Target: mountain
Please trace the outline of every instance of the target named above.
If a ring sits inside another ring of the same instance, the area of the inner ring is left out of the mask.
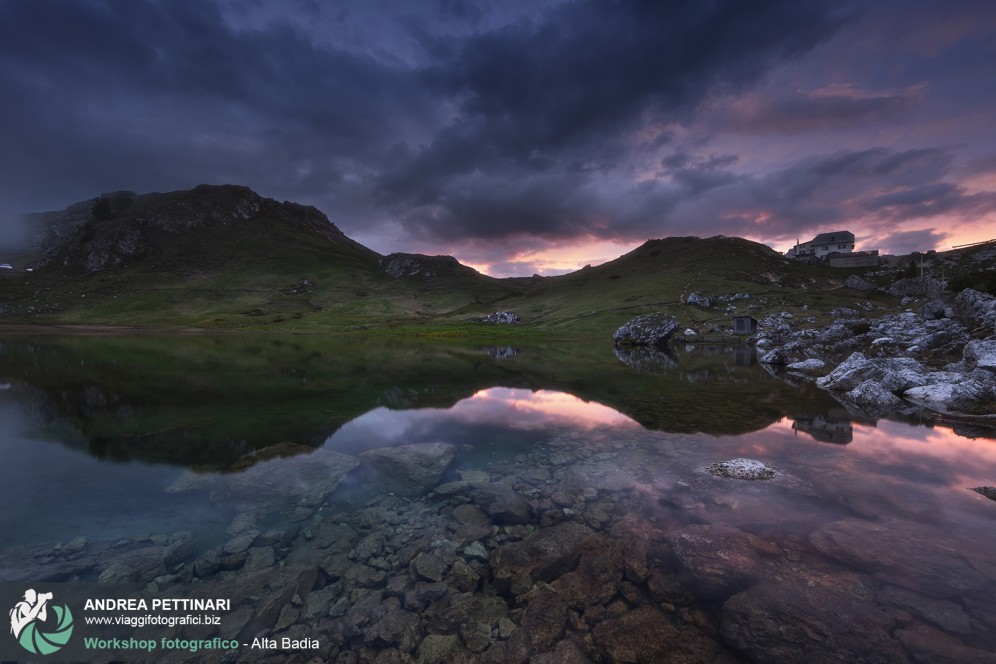
[[[119,192],[74,205],[61,212],[31,216],[36,226],[33,243],[21,255],[15,271],[0,276],[0,300],[5,318],[84,323],[242,327],[282,323],[317,316],[316,324],[327,324],[330,320],[362,322],[411,318],[422,309],[449,311],[475,301],[473,296],[456,297],[440,285],[458,279],[466,289],[499,296],[504,291],[497,281],[458,263],[453,257],[382,256],[345,236],[326,216],[313,207],[263,198],[246,187],[201,185],[192,190],[141,195]],[[391,268],[405,262],[436,268],[400,272]]]
[[[572,336],[603,336],[629,318],[653,310],[667,309],[691,326],[708,326],[730,315],[726,307],[706,310],[685,303],[692,292],[717,296],[750,293],[751,304],[738,310],[759,316],[775,307],[853,303],[854,293],[836,291],[848,273],[791,261],[762,244],[721,236],[705,239],[686,237],[651,240],[617,259],[562,276],[502,279],[486,276],[450,257],[400,253],[382,256],[347,237],[316,208],[263,198],[246,187],[203,185],[188,191],[139,195],[120,191],[67,207],[64,211],[32,216],[35,240],[11,271],[0,271],[0,321],[176,327],[317,330],[395,329],[437,334],[524,334],[523,330]],[[475,321],[497,310],[514,310],[530,324],[519,329],[484,327]]]

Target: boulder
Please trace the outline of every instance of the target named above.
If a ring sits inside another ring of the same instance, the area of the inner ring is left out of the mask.
[[[983,650],[966,646],[950,635],[926,625],[915,625],[896,630],[895,637],[912,657],[915,662],[928,662],[932,664],[996,664],[996,654],[989,649]]]
[[[417,495],[428,492],[438,483],[441,476],[456,454],[457,448],[449,443],[431,442],[374,449],[363,453],[359,457],[361,462],[394,490],[405,495]]]
[[[946,317],[946,313],[947,309],[943,300],[936,299],[927,302],[920,307],[919,313],[922,318],[929,320],[938,320]]]
[[[745,654],[752,661],[786,664],[802,662],[817,664],[889,664],[908,661],[899,644],[890,637],[891,619],[889,613],[871,603],[842,590],[790,581],[780,581],[776,583],[757,585],[734,596],[723,605],[720,633],[724,641]]]
[[[482,320],[483,323],[492,324],[518,324],[522,322],[521,318],[516,313],[509,311],[498,311],[489,315]]]
[[[990,333],[996,331],[996,297],[971,289],[965,289],[956,296],[954,302],[955,309],[960,318],[967,324],[973,327],[980,327],[986,329]]]
[[[696,292],[693,292],[688,295],[686,299],[686,303],[698,306],[704,309],[712,307],[716,301],[716,297],[701,294]]]
[[[857,275],[852,274],[846,279],[845,286],[852,289],[862,291],[871,291],[876,290],[877,286],[873,283],[868,281]]]
[[[852,404],[857,405],[863,414],[871,416],[880,416],[894,411],[902,406],[902,400],[886,389],[879,383],[873,380],[866,380],[851,390],[841,395],[842,399]]]
[[[668,314],[662,313],[651,313],[631,320],[616,330],[613,336],[615,346],[644,346],[661,347],[665,346],[670,338],[680,327],[678,321]]]
[[[701,596],[711,599],[723,599],[753,584],[761,573],[762,565],[752,541],[756,538],[732,526],[721,524],[707,525],[691,525],[669,534],[667,538],[683,575],[689,578],[690,584]]]
[[[905,278],[895,281],[888,287],[887,292],[896,297],[917,297],[922,296],[935,297],[943,293],[946,288],[944,282],[930,277],[912,277],[910,278]]]
[[[803,361],[790,363],[785,368],[790,371],[812,375],[820,374],[824,372],[826,365],[822,360],[815,358],[811,358]]]
[[[356,457],[319,447],[301,455],[261,460],[257,458],[250,463],[244,458],[238,463],[244,470],[217,475],[185,471],[166,491],[171,492],[206,489],[210,491],[213,500],[217,499],[232,504],[242,511],[264,514],[283,506],[305,503],[315,505],[336,489],[344,477],[360,463]]]
[[[605,620],[599,623],[593,631],[594,642],[599,649],[607,653],[609,662],[664,662],[672,652],[676,643],[680,641],[680,631],[662,612],[650,606],[644,606],[628,612],[619,617]]]
[[[596,535],[589,538],[582,544],[580,560],[576,569],[565,574],[553,582],[552,587],[556,593],[566,601],[570,607],[582,613],[590,607],[604,604],[616,596],[624,577],[624,567],[622,546],[616,541]]]
[[[594,534],[594,530],[575,522],[568,522],[539,530],[519,542],[503,546],[496,550],[493,557],[494,585],[499,592],[516,595],[526,592],[538,581],[550,582],[575,568],[580,560],[582,542]]]
[[[919,362],[911,358],[867,358],[862,352],[855,352],[823,378],[817,379],[816,384],[821,388],[837,392],[848,392],[868,380],[874,380],[891,392],[901,392],[914,387],[927,384],[926,370]]]
[[[772,365],[785,365],[787,361],[784,350],[780,348],[775,348],[762,356],[759,360],[762,363]]]
[[[923,620],[931,623],[951,633],[964,634],[971,634],[971,620],[959,604],[946,600],[931,598],[897,586],[885,585],[875,597],[879,603],[895,606]]]
[[[965,345],[963,352],[963,360],[966,367],[984,369],[992,372],[996,372],[996,340],[990,339],[986,340],[972,340]]]
[[[982,414],[991,412],[996,402],[996,376],[989,378],[978,374],[987,372],[978,371],[968,374],[951,376],[947,379],[908,389],[903,392],[903,397],[910,401],[941,412],[957,412]],[[946,372],[937,372],[938,375],[945,376]]]
[[[485,506],[485,510],[495,522],[503,524],[526,524],[532,522],[532,508],[526,500],[509,488],[508,490],[498,491],[491,494]]]
[[[881,580],[924,594],[943,599],[957,599],[960,595],[975,592],[986,584],[985,578],[967,561],[957,553],[958,545],[954,542],[937,540],[926,530],[914,523],[895,520],[880,523],[849,519],[828,523],[812,533],[809,538],[814,548],[826,556],[852,567],[872,572]]]

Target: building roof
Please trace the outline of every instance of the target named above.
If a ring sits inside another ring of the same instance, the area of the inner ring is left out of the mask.
[[[805,244],[813,245],[839,243],[852,243],[856,240],[854,234],[848,231],[835,231],[835,232],[819,234],[816,237]]]

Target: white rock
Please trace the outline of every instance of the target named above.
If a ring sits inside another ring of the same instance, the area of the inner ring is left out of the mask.
[[[684,331],[684,335],[687,336],[695,336],[696,332],[692,329],[687,327]]]
[[[903,395],[906,399],[939,411],[946,411],[950,402],[955,399],[956,385],[949,383],[937,383],[939,384],[928,385],[912,388],[905,391]]]
[[[737,479],[756,480],[769,479],[775,475],[776,471],[757,460],[745,458],[737,458],[712,464],[705,469],[715,476]]]
[[[790,371],[805,373],[810,374],[822,373],[826,366],[824,361],[814,358],[788,364],[786,368]]]
[[[870,407],[876,410],[887,410],[895,408],[901,405],[902,401],[876,381],[868,380],[841,396],[846,400],[865,407]]]
[[[965,345],[963,352],[963,357],[965,365],[970,368],[976,368],[985,369],[991,371],[996,371],[996,340],[973,340]]]

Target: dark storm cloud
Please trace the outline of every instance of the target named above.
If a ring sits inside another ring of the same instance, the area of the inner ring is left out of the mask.
[[[7,101],[1,113],[4,126],[18,128],[11,136],[15,148],[0,155],[0,170],[6,190],[15,192],[47,180],[67,186],[74,196],[87,197],[100,187],[151,189],[229,178],[255,185],[271,179],[291,185],[316,179],[328,186],[362,164],[377,163],[399,137],[423,130],[420,124],[435,113],[434,105],[407,72],[335,48],[317,46],[297,32],[279,23],[261,30],[237,31],[228,26],[213,3],[189,2],[69,2],[15,2],[0,4],[0,86]]]
[[[996,55],[992,4],[965,0],[958,11],[927,2],[840,3],[817,0],[670,2],[594,0],[440,0],[418,4],[394,0],[169,0],[131,1],[7,0],[0,4],[0,205],[5,210],[51,209],[110,190],[165,191],[213,181],[247,184],[264,195],[317,205],[347,232],[383,251],[443,251],[470,246],[477,265],[489,256],[505,270],[529,269],[542,263],[539,253],[553,244],[603,240],[634,242],[670,235],[744,235],[772,241],[811,235],[826,226],[865,224],[882,236],[911,221],[947,229],[934,219],[981,220],[996,211],[985,173],[993,172],[991,63]]]
[[[948,151],[936,148],[895,151],[878,148],[809,157],[764,175],[738,174],[710,164],[723,163],[713,155],[700,158],[681,153],[666,157],[665,162],[682,167],[669,169],[670,177],[641,183],[624,198],[634,204],[617,209],[617,222],[611,227],[619,238],[636,239],[667,234],[729,234],[732,226],[742,234],[784,241],[816,235],[814,229],[838,226],[846,228],[858,223],[877,233],[894,230],[898,220],[925,219],[951,214],[968,221],[996,212],[996,197],[991,194],[971,194],[949,181],[953,161]],[[701,179],[710,183],[708,187],[688,185]]]
[[[438,61],[422,74],[432,87],[453,101],[458,112],[451,125],[380,178],[379,200],[420,220],[424,231],[441,235],[491,233],[499,222],[513,235],[526,224],[516,214],[528,204],[541,208],[528,223],[537,234],[555,234],[584,220],[564,224],[564,215],[586,217],[583,211],[563,208],[564,188],[587,188],[593,175],[616,170],[629,159],[636,132],[647,124],[687,120],[710,92],[718,88],[741,89],[751,85],[773,64],[809,49],[834,32],[841,22],[824,5],[814,2],[718,3],[568,3],[549,11],[539,19],[456,41],[437,41],[426,46]],[[498,190],[507,181],[532,180],[537,172],[560,174],[560,186],[542,201],[532,186],[517,186],[525,197],[506,203],[508,218],[489,204],[490,213],[466,208],[467,174],[479,173],[494,178]]]

